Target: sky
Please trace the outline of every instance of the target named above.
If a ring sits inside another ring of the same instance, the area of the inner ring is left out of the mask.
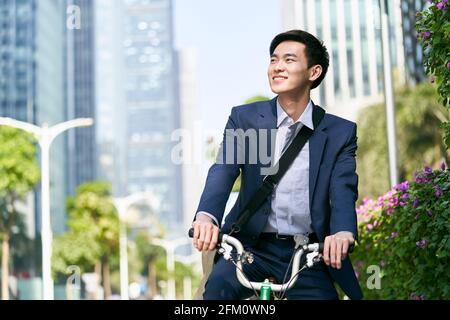
[[[270,89],[266,73],[269,61],[269,44],[273,37],[282,31],[280,0],[174,0],[174,26],[175,48],[180,49],[193,46],[197,50],[198,80],[198,99],[200,119],[205,130],[223,130],[232,107],[243,103],[249,98],[256,95],[274,96]]]

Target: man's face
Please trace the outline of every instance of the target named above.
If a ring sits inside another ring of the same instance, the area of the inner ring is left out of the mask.
[[[311,87],[310,70],[307,66],[308,64],[305,52],[305,45],[295,41],[284,41],[276,47],[271,57],[268,72],[269,83],[273,92],[277,94],[288,93],[298,93],[304,91],[308,86]]]

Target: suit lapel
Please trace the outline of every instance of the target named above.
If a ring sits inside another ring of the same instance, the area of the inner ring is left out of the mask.
[[[309,178],[309,194],[310,206],[312,206],[312,198],[316,184],[320,166],[325,145],[327,140],[327,134],[322,130],[325,128],[324,121],[317,125],[315,121],[314,122],[314,131],[312,135],[309,140],[310,163]],[[313,119],[315,120],[317,115],[318,107],[314,106],[313,113]]]
[[[267,145],[266,146],[267,154],[264,156],[270,157],[271,159],[270,163],[261,165],[264,167],[268,167],[273,164],[273,158],[274,154],[273,152],[275,145],[275,135],[272,139],[272,134],[276,134],[273,130],[277,128],[277,114],[276,97],[271,100],[264,102],[263,104],[259,105],[257,127],[259,129],[267,129],[267,134],[266,139],[262,139],[261,141],[266,140]],[[261,182],[263,177],[261,176]]]
[[[276,129],[277,119],[277,112],[276,101],[276,97],[271,100],[267,101],[262,104],[259,105],[259,109],[258,111],[259,115],[258,120],[258,129]],[[267,107],[266,103],[270,105],[270,107]]]

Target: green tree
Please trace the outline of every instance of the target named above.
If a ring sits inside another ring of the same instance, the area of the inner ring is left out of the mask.
[[[436,82],[437,86],[437,91],[439,95],[441,104],[446,107],[449,114],[450,112],[450,4],[448,1],[434,0],[430,0],[430,4],[425,10],[417,13],[416,28],[418,32],[418,37],[423,47],[423,61],[427,74],[431,76],[432,82]],[[444,129],[444,141],[447,147],[450,148],[450,123],[447,118],[440,127]]]
[[[192,282],[192,289],[197,288],[200,283],[200,276],[194,269],[191,265],[185,264],[179,261],[175,261],[174,275],[177,295],[177,299],[181,299],[183,298],[181,294],[183,291],[183,281],[185,277],[191,278]],[[169,274],[167,269],[167,265],[166,252],[163,250],[156,260],[156,268],[158,271],[157,278],[158,284],[160,280],[167,281]]]
[[[31,135],[21,130],[4,126],[0,126],[0,203],[0,235],[2,242],[2,299],[9,299],[8,283],[9,271],[10,242],[12,231],[20,226],[20,214],[17,209],[17,202],[24,199],[25,195],[30,191],[39,180],[39,169],[37,164],[35,140]]]
[[[0,178],[0,208],[1,212],[0,217],[0,235],[2,242],[2,299],[9,300],[9,285],[8,281],[9,273],[9,264],[11,233],[21,225],[20,213],[17,210],[17,202],[24,199],[25,196],[39,180],[39,169],[36,159],[36,150],[35,141],[32,135],[21,130],[4,126],[0,126]]]
[[[439,104],[433,85],[428,84],[422,84],[415,87],[406,87],[396,92],[396,115],[399,177],[400,181],[412,180],[414,171],[422,168],[424,164],[437,165],[444,159],[448,164],[449,160],[449,153],[441,142],[441,135],[438,129],[440,123],[447,120],[446,109]],[[359,193],[365,197],[375,197],[390,189],[389,181],[385,109],[382,104],[366,107],[358,119],[358,136],[357,169],[360,178]]]
[[[111,282],[111,263],[117,264],[119,252],[119,218],[111,196],[111,188],[110,184],[102,182],[90,182],[80,185],[77,189],[76,196],[67,198],[68,220],[68,225],[69,229],[68,233],[56,238],[56,244],[53,258],[54,264],[54,272],[60,274],[65,272],[67,266],[74,264],[86,269],[92,269],[95,262],[95,271],[101,275],[102,282],[106,298],[112,295]]]
[[[156,262],[159,257],[165,255],[163,247],[152,245],[151,243],[152,235],[145,231],[139,232],[134,241],[135,241],[138,256],[139,256],[141,264],[140,269],[141,274],[147,277],[148,285],[148,298],[151,299],[158,294],[157,275],[157,269]]]

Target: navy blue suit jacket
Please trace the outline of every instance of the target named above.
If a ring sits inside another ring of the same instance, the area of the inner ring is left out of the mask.
[[[313,134],[309,140],[310,160],[309,183],[309,194],[312,228],[320,241],[324,241],[325,237],[340,231],[351,231],[357,239],[357,222],[355,205],[358,195],[357,191],[358,179],[356,172],[355,154],[357,147],[356,124],[333,115],[325,114],[319,125],[315,126]],[[220,222],[222,221],[226,204],[233,185],[237,177],[241,173],[241,186],[238,199],[225,220],[221,232],[228,233],[243,207],[262,184],[263,176],[260,169],[271,166],[258,154],[257,161],[250,161],[248,139],[240,142],[236,139],[233,152],[234,163],[215,163],[210,169],[197,211],[205,211],[211,214]],[[257,102],[233,108],[225,129],[269,129],[268,140],[263,134],[258,134],[258,152],[263,143],[267,149],[268,153],[272,157],[274,139],[270,139],[275,133],[277,122],[276,98],[269,101]],[[271,197],[254,213],[247,223],[236,236],[246,245],[255,244],[267,221],[271,206]],[[329,266],[330,274],[351,299],[362,299],[362,293],[349,258],[343,261],[340,271]],[[228,144],[222,143],[220,154],[226,159]],[[239,162],[239,152],[247,152],[243,157]],[[314,105],[313,114],[314,120],[318,106]],[[230,132],[225,130],[224,139]]]

